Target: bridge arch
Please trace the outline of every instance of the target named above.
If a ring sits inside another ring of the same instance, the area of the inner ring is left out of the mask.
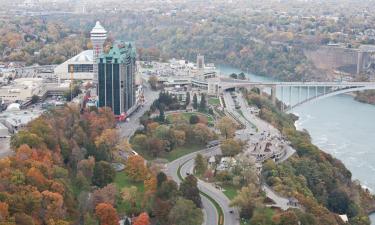
[[[284,111],[290,111],[295,108],[306,103],[313,102],[326,98],[337,95],[342,94],[359,91],[370,90],[375,90],[375,82],[256,82],[233,80],[228,80],[226,79],[220,83],[220,90],[223,91],[233,88],[251,88],[256,87],[261,89],[266,88],[271,88],[271,97],[273,102],[276,103],[276,89],[277,87],[281,88],[282,92],[282,96],[280,100],[284,103],[281,110]],[[308,90],[312,88],[315,89],[315,93],[311,97],[308,93],[308,96],[301,101],[299,97],[297,102],[292,104],[291,95],[289,97],[289,104],[285,108],[284,94],[283,92],[284,88],[289,88],[291,93],[292,88],[307,88]],[[318,93],[317,89],[324,87],[324,93]]]

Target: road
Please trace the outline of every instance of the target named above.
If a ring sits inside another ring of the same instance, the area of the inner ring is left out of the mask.
[[[221,154],[220,147],[213,147],[215,148],[206,149],[192,153],[188,154],[167,164],[165,170],[166,174],[171,177],[175,181],[179,183],[181,182],[178,173],[178,169],[181,165],[181,177],[186,177],[187,173],[192,174],[194,166],[194,160],[197,154],[200,153],[206,156]],[[239,225],[238,214],[235,209],[229,207],[230,200],[219,190],[217,189],[211,184],[198,180],[198,189],[208,195],[216,201],[222,209],[224,214],[224,225]],[[217,225],[218,219],[218,215],[215,206],[205,197],[201,195],[205,217],[205,225]],[[232,209],[235,213],[231,214],[230,212]]]
[[[122,138],[130,138],[139,127],[140,123],[139,119],[146,111],[150,109],[150,107],[154,101],[158,98],[160,92],[156,91],[152,91],[149,86],[144,86],[144,93],[145,101],[143,106],[141,107],[128,117],[130,121],[124,122],[119,124],[120,136]]]

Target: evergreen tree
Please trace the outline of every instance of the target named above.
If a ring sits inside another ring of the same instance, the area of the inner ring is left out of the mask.
[[[165,115],[164,108],[165,108],[163,104],[161,104],[159,108],[159,120],[160,122],[164,122],[165,120]]]
[[[202,93],[201,95],[201,99],[199,107],[199,111],[206,111],[206,103],[205,94]]]
[[[196,158],[195,159],[195,172],[199,175],[201,175],[206,171],[207,167],[207,163],[205,159],[202,155],[203,154],[197,154]]]
[[[198,102],[196,93],[194,93],[193,100],[193,108],[196,109],[198,108]]]
[[[186,92],[186,105],[189,105],[190,103],[190,92]]]
[[[185,179],[180,185],[180,191],[185,199],[188,199],[194,202],[195,205],[200,208],[202,207],[201,196],[200,198],[199,190],[197,186],[197,179],[192,175],[190,175],[185,178]]]

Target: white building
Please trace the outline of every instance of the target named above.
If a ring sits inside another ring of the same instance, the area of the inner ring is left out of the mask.
[[[40,116],[42,112],[41,110],[32,110],[34,111],[26,110],[19,110],[19,106],[15,103],[8,106],[7,110],[4,112],[0,113],[0,122],[8,129],[9,133],[16,133],[21,129],[26,126],[29,122]]]
[[[61,64],[54,69],[54,72],[58,79],[63,80],[69,80],[72,78],[75,80],[88,80],[92,81],[94,77],[94,70],[93,65],[94,61],[93,56],[93,50],[85,50],[77,55]]]

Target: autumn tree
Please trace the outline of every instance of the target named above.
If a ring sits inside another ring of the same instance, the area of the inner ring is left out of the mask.
[[[145,164],[145,163],[144,159],[141,156],[137,155],[133,155],[135,156],[130,156],[127,161],[125,169],[126,174],[128,175],[130,179],[137,182],[142,181],[145,179],[148,173],[148,170]]]
[[[197,143],[205,144],[213,138],[214,136],[213,132],[205,125],[203,124],[199,123],[195,125],[194,126],[192,130],[193,136],[195,141],[199,142]]]
[[[9,207],[7,203],[1,202],[0,203],[0,222],[3,221],[4,221],[8,218],[9,214],[8,209]]]
[[[141,213],[135,220],[133,224],[134,225],[150,225],[150,223],[148,214],[144,212],[145,213]]]
[[[93,191],[92,196],[92,201],[94,206],[99,204],[100,203],[106,203],[110,204],[114,206],[115,204],[116,197],[117,193],[117,189],[115,185],[113,184],[108,184],[108,185],[102,188],[96,189],[98,190]]]
[[[255,208],[260,205],[262,201],[262,197],[260,195],[260,191],[258,187],[253,184],[249,184],[248,186],[242,188],[240,192],[238,192],[237,196],[232,200],[231,205],[231,206],[235,206],[239,208],[241,217],[244,218],[248,219],[252,217]]]
[[[155,90],[157,89],[158,79],[156,76],[150,76],[148,81],[152,89]]]
[[[66,213],[64,206],[64,200],[62,195],[58,193],[51,192],[47,190],[42,192],[43,199],[42,203],[44,210],[45,208],[45,213],[44,218],[46,222],[50,219],[61,219],[65,218],[65,211]]]
[[[93,183],[94,184],[100,187],[103,187],[110,183],[114,180],[115,176],[115,171],[110,164],[110,163],[103,161],[99,161],[101,162],[96,163],[94,169],[92,181]]]
[[[225,156],[230,156],[232,157],[238,154],[242,151],[243,148],[241,143],[240,142],[240,141],[235,140],[231,138],[229,139],[224,140],[220,147],[221,147],[222,154]]]
[[[157,178],[153,175],[149,176],[146,180],[145,178],[144,183],[145,191],[150,193],[154,193],[157,189]]]
[[[169,214],[169,219],[172,224],[185,225],[195,225],[202,224],[203,222],[203,214],[201,210],[202,209],[197,208],[194,203],[190,200],[179,198],[173,208],[171,210]]]
[[[232,138],[234,137],[236,129],[236,124],[228,117],[224,117],[220,119],[217,124],[217,127],[220,131],[221,135],[225,137],[225,139]]]
[[[119,218],[116,211],[112,205],[107,203],[101,203],[97,205],[95,209],[95,213],[99,220],[101,225],[118,225],[119,223]]]

